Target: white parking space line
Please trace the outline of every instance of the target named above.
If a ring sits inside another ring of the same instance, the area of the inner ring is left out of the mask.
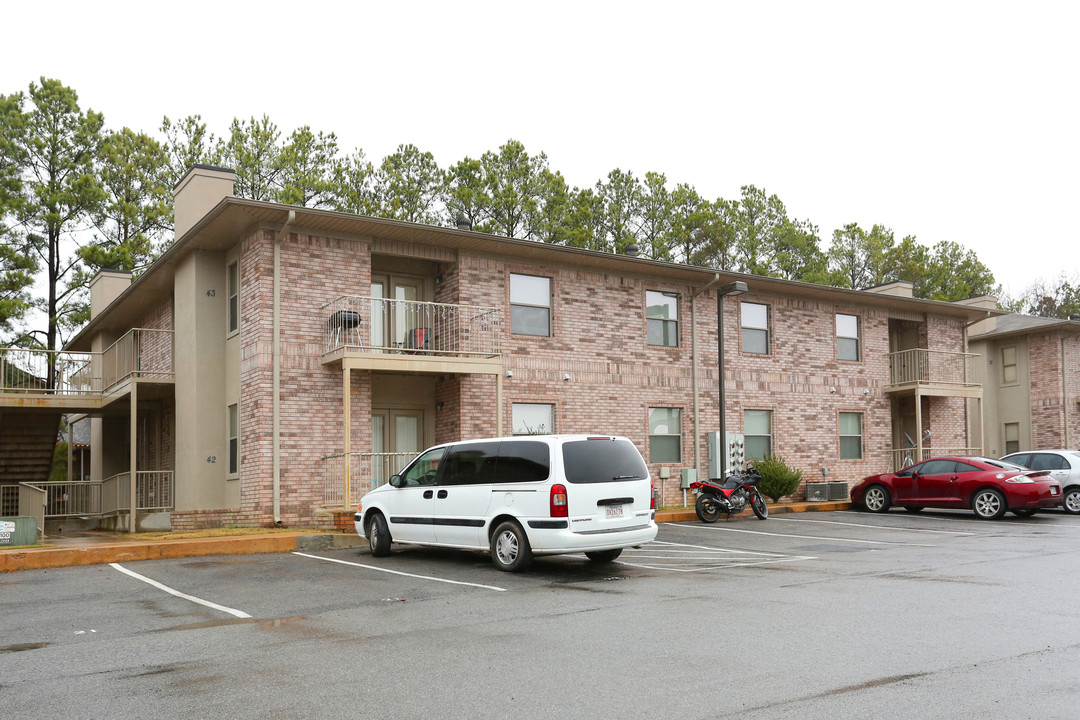
[[[252,616],[242,611],[227,607],[186,594],[171,588],[163,584],[127,569],[116,563],[111,563],[110,566],[130,576],[175,596],[207,607],[227,613],[239,618],[251,618]]]
[[[976,533],[956,531],[938,530],[925,528],[916,528],[893,526],[874,525],[823,520],[819,520],[800,518],[783,518],[778,517],[770,519],[782,522],[792,522],[815,523],[836,525],[894,531],[900,531],[947,534],[967,536],[973,536],[978,534]]]
[[[298,552],[294,552],[291,554],[309,558],[346,565],[392,574],[437,582],[481,588],[505,593],[506,589],[500,587],[427,576],[357,563],[333,558],[329,558]]]
[[[989,531],[999,530],[1003,527],[1032,527],[1028,518],[1009,518],[1004,522],[983,520],[973,517],[968,510],[966,515],[956,514],[944,515],[910,514],[906,513],[894,515],[898,517],[948,523],[953,524],[960,523],[977,525]],[[1075,530],[1080,529],[1080,525],[1061,523],[1045,523],[1038,526],[1042,528],[1063,529]],[[863,515],[866,513],[850,510],[836,512],[854,515]],[[1057,513],[1046,513],[1046,517],[1068,517]],[[882,518],[895,516],[891,513],[883,513],[877,516]],[[956,509],[957,513],[966,512],[960,509]]]
[[[795,556],[772,553],[726,549],[660,541],[655,541],[639,549],[627,549],[617,562],[633,567],[676,572],[693,572],[755,566],[818,559],[810,556]]]
[[[707,531],[731,532],[780,537],[796,538],[801,540],[816,541],[843,542],[879,545],[901,546],[908,547],[936,547],[935,545],[862,539],[800,535],[759,531],[746,530],[724,527],[718,527],[714,525],[703,525],[691,523],[671,523],[677,526]]]

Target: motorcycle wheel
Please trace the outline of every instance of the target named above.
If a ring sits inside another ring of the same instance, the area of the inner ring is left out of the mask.
[[[754,492],[751,499],[751,506],[753,511],[758,518],[764,520],[768,518],[768,507],[760,493]]]
[[[722,513],[721,508],[714,498],[708,495],[700,495],[697,500],[695,506],[696,514],[701,521],[708,523],[713,523],[717,521]]]

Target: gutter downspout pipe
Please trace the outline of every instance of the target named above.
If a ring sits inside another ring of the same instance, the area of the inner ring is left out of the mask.
[[[691,343],[692,365],[692,386],[694,413],[694,465],[699,479],[703,478],[700,455],[700,441],[702,436],[700,426],[699,414],[700,410],[700,402],[698,372],[696,298],[707,291],[721,280],[720,274],[716,273],[711,281],[704,286],[693,292],[691,296]],[[685,490],[684,492],[684,506],[685,504]]]
[[[295,210],[289,210],[287,220],[275,235],[273,250],[273,319],[272,340],[273,344],[272,359],[272,463],[273,489],[273,506],[274,524],[278,526],[282,525],[280,507],[281,503],[280,478],[280,358],[281,351],[280,342],[280,296],[281,290],[280,243],[296,219]]]

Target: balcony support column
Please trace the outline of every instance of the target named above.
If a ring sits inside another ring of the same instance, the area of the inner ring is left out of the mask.
[[[133,377],[130,383],[130,413],[129,452],[129,481],[130,485],[129,494],[130,509],[129,532],[136,533],[137,489],[136,464],[137,460],[137,395],[138,381]]]

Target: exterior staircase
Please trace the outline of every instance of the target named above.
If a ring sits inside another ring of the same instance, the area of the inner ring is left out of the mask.
[[[9,485],[25,482],[41,483],[47,480],[51,470],[62,412],[19,412],[8,409],[0,409],[0,485]]]

